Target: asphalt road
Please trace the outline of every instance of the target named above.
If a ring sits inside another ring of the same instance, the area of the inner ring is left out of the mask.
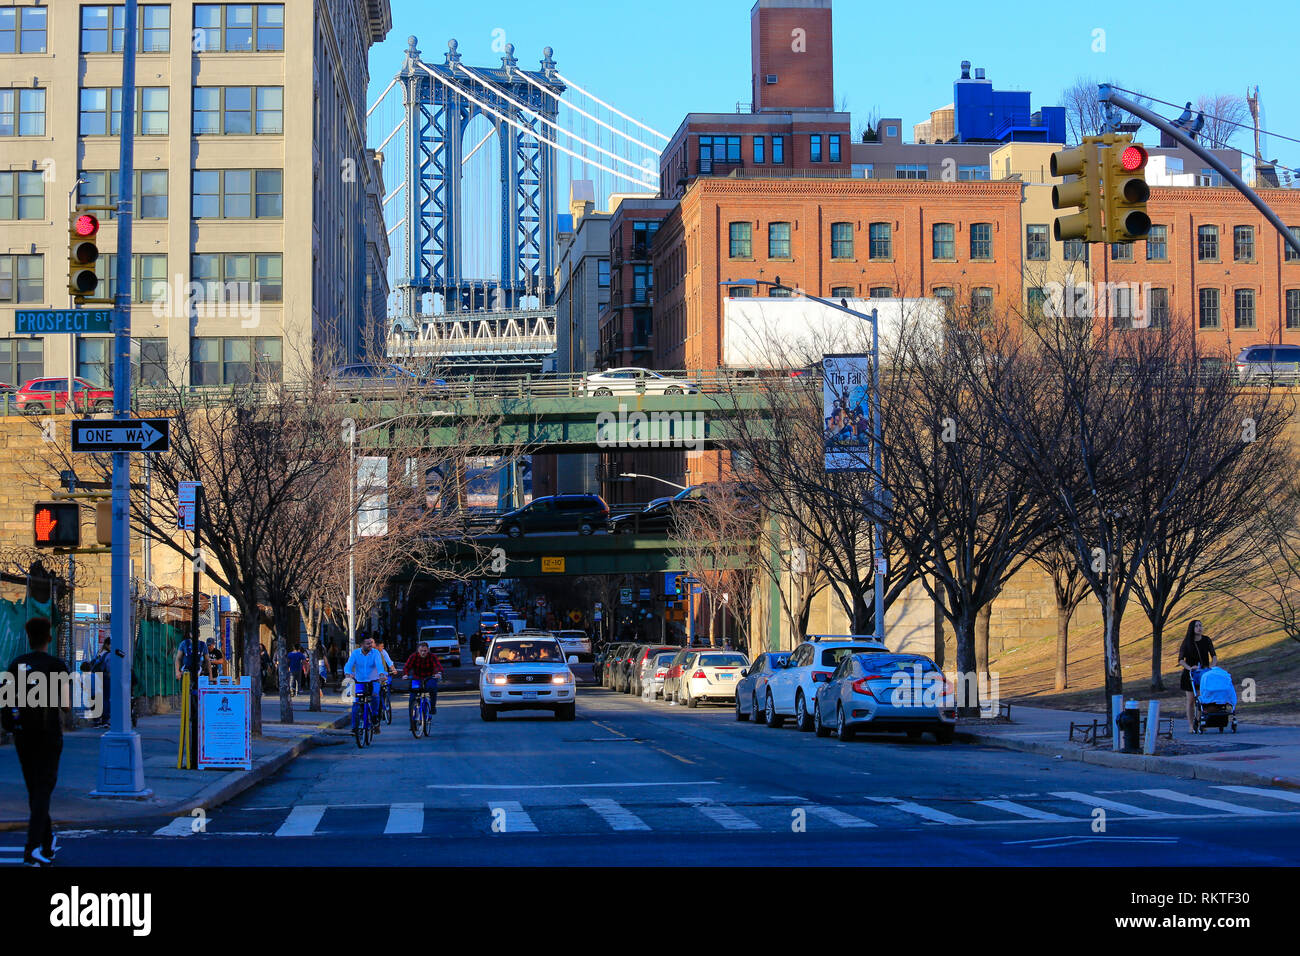
[[[1274,866],[1300,863],[1300,793],[1219,786],[1167,776],[1121,771],[988,747],[865,736],[848,743],[736,721],[729,707],[689,710],[584,686],[575,722],[558,722],[548,714],[505,714],[492,724],[479,719],[476,694],[444,693],[430,738],[414,740],[406,727],[404,702],[395,706],[394,722],[364,751],[340,731],[334,744],[310,752],[261,785],[201,818],[161,819],[114,830],[65,832],[61,865],[309,865],[369,864],[506,865],[939,865]],[[11,859],[19,834],[6,834],[0,864]]]

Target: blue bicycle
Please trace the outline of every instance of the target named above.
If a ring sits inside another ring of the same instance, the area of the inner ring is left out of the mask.
[[[352,712],[352,729],[358,748],[364,748],[372,743],[375,726],[378,722],[379,714],[371,708],[372,697],[369,684],[357,684]]]
[[[412,691],[416,694],[414,705],[410,710],[410,729],[413,737],[418,738],[422,736],[427,738],[430,734],[432,711],[432,703],[429,693],[431,689],[436,688],[437,683],[436,679],[423,683],[417,679],[412,679],[411,684]]]

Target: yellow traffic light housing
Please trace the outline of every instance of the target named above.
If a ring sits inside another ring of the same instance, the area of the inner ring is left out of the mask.
[[[1103,200],[1106,206],[1105,225],[1106,242],[1129,242],[1147,237],[1152,224],[1146,206],[1151,192],[1143,174],[1149,157],[1145,148],[1132,142],[1132,137],[1127,135],[1107,136],[1107,147],[1102,158],[1103,178]]]
[[[96,540],[99,545],[112,545],[112,503],[111,499],[107,499],[96,502]]]
[[[1052,195],[1053,208],[1060,210],[1077,207],[1079,211],[1073,214],[1057,218],[1054,223],[1053,235],[1057,241],[1079,239],[1088,242],[1102,242],[1103,230],[1100,188],[1102,175],[1100,167],[1099,144],[1101,137],[1085,137],[1080,147],[1053,153],[1050,158],[1050,172],[1054,177],[1075,176],[1073,181],[1053,186]]]
[[[71,217],[69,232],[69,272],[68,291],[79,305],[95,292],[99,281],[95,266],[99,256],[97,237],[100,226],[98,218],[82,206],[78,206]]]

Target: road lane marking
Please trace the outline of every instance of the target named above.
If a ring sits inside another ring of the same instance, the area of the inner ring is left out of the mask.
[[[178,836],[189,836],[194,834],[194,817],[185,816],[173,819],[166,825],[153,832],[153,836],[167,837]]]
[[[388,818],[385,829],[385,834],[421,834],[423,830],[424,818],[424,804],[403,803],[390,805]]]
[[[816,816],[842,828],[875,828],[876,824],[844,812],[834,807],[815,805],[806,808],[808,814]]]
[[[972,820],[956,816],[927,806],[890,797],[868,797],[867,799],[888,805],[894,808],[923,818],[932,821],[952,825],[964,825],[976,822]]]
[[[1220,785],[1213,788],[1220,789],[1252,796],[1261,796],[1300,804],[1300,793],[1245,786]]]
[[[20,846],[0,846],[0,853],[22,853],[24,848]],[[60,834],[61,837],[64,834]]]
[[[730,830],[750,830],[759,828],[757,823],[728,806],[719,804],[714,804],[706,798],[682,797],[680,801],[691,805],[697,810],[725,829]]]
[[[644,831],[652,829],[643,820],[614,800],[603,798],[584,798],[583,802],[606,821],[613,830],[620,831],[631,831],[636,830]]]
[[[312,836],[328,808],[324,805],[303,805],[293,807],[288,816],[275,833],[276,837]]]
[[[1106,799],[1085,793],[1070,791],[1051,792],[1052,796],[1077,802],[1096,808],[1100,808],[1139,817],[1150,818],[1177,818],[1183,815],[1151,810],[1120,802]]]
[[[1083,818],[1067,817],[1023,805],[1009,800],[996,799],[974,801],[978,804],[987,806],[1030,819],[1061,822],[1084,822]]]
[[[662,754],[685,764],[693,766],[695,762],[662,749],[651,745],[653,749]]]
[[[1173,801],[1234,814],[1255,816],[1264,815],[1275,815],[1275,811],[1271,811],[1252,808],[1226,802],[1193,796],[1168,789],[1155,788],[1139,790],[1144,794]]]
[[[707,781],[683,781],[679,782],[667,781],[642,782],[598,783],[553,784],[520,784],[516,785],[496,784],[439,784],[427,785],[428,789],[456,790],[460,789],[471,790],[532,790],[592,788],[649,787],[718,785],[719,781],[709,780]]]
[[[537,828],[531,818],[523,809],[520,803],[516,801],[496,801],[488,804],[490,812],[493,818],[492,822],[495,826],[498,813],[505,813],[504,829],[495,832],[538,832]]]

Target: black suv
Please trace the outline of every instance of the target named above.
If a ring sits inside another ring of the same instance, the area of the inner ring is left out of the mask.
[[[529,533],[577,531],[586,536],[607,527],[609,518],[609,507],[600,496],[591,494],[564,494],[537,498],[522,508],[502,515],[495,528],[496,533],[516,537]]]

